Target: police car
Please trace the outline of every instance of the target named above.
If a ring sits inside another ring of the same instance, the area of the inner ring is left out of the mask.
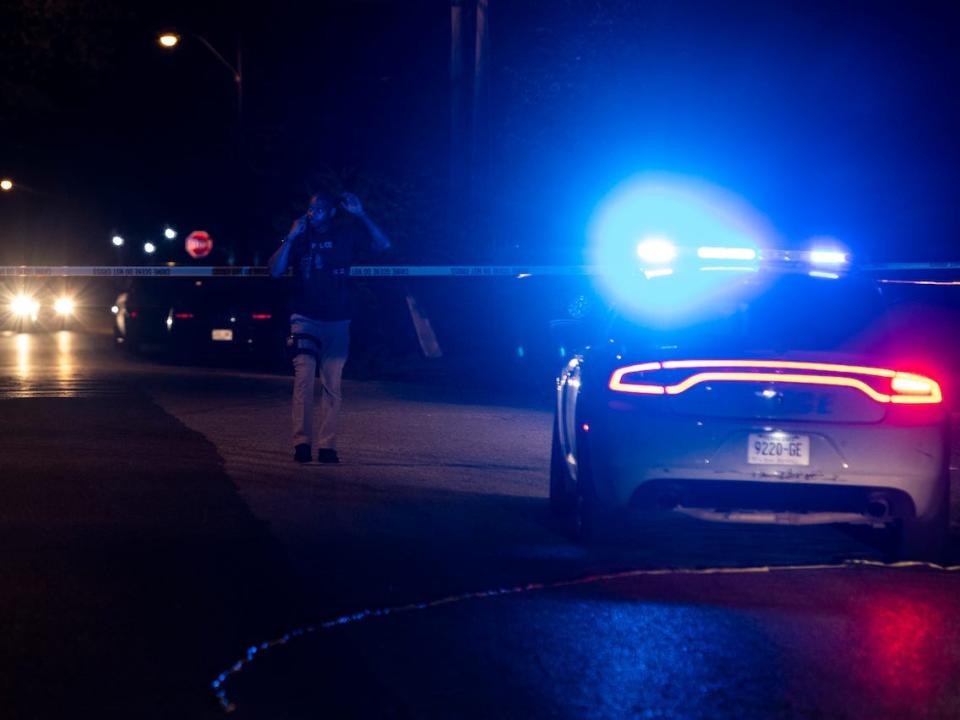
[[[686,266],[679,251],[653,246],[646,267],[635,275],[635,297],[626,298],[596,326],[597,341],[569,361],[558,378],[550,473],[550,505],[571,532],[584,539],[601,537],[620,525],[627,509],[666,509],[709,521],[744,523],[851,524],[883,529],[893,558],[939,560],[945,548],[949,522],[949,449],[948,416],[936,363],[918,347],[904,347],[887,328],[883,285],[847,270],[848,257],[842,252],[765,253],[743,248],[698,248]]]

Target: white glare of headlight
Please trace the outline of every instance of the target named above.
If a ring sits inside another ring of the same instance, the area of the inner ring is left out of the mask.
[[[31,297],[22,294],[15,297],[11,304],[11,310],[15,315],[23,317],[36,315],[39,309],[39,303]]]
[[[61,297],[56,299],[54,305],[54,309],[57,314],[66,316],[73,313],[75,305],[73,299],[66,297]]]

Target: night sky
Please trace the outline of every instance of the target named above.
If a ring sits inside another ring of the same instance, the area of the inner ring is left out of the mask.
[[[209,230],[218,242],[215,262],[263,262],[311,190],[323,182],[358,191],[412,262],[578,261],[590,212],[609,190],[631,174],[652,170],[683,174],[724,187],[757,207],[785,237],[800,242],[814,234],[834,234],[864,256],[898,259],[960,259],[956,195],[960,184],[957,17],[951,3],[808,2],[792,3],[490,1],[489,68],[479,97],[471,182],[451,189],[450,87],[450,11],[448,2],[271,2],[240,10],[239,3],[4,1],[0,13],[0,172],[17,180],[17,191],[0,196],[0,263],[143,261],[134,251],[118,259],[108,241],[115,230],[134,241],[159,240],[163,224]],[[242,36],[245,107],[240,125],[231,76],[189,33],[200,33],[232,61]],[[185,34],[182,46],[170,54],[155,46],[155,32],[173,26]],[[179,243],[165,246],[163,259],[184,260]]]

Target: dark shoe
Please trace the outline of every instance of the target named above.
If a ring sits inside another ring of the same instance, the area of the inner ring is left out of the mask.
[[[294,461],[301,463],[306,463],[311,461],[311,447],[307,444],[299,444],[295,446]]]
[[[336,464],[340,462],[338,455],[335,449],[327,448],[319,448],[317,455],[317,461],[321,463]]]

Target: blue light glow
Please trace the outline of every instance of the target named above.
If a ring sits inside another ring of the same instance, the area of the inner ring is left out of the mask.
[[[831,250],[817,249],[810,252],[810,261],[815,264],[822,265],[842,265],[847,263],[848,257],[846,253],[841,251]]]
[[[702,259],[725,260],[754,260],[757,256],[756,250],[752,248],[739,248],[706,246],[704,247],[699,247],[697,253],[698,257]]]
[[[810,277],[826,279],[830,279],[835,280],[840,278],[839,274],[831,272],[821,271],[810,271],[809,274]]]
[[[652,264],[663,264],[668,263],[675,259],[677,255],[677,250],[674,244],[663,238],[647,238],[638,243],[636,250],[636,254],[639,259],[645,263]]]
[[[677,267],[672,278],[662,281],[643,273],[660,270],[652,260],[663,262],[664,256],[651,252],[640,255],[641,248],[651,251],[657,247],[646,244],[656,239],[668,241],[680,256],[685,248],[702,248],[708,255],[719,254],[718,260],[735,259],[741,262],[757,259],[762,248],[784,246],[765,218],[735,195],[700,181],[668,175],[644,174],[629,179],[617,186],[597,207],[588,226],[587,263],[601,269],[595,281],[604,300],[638,319],[654,322],[681,319],[695,320],[697,314],[708,312],[711,303],[737,283],[742,285],[743,273],[683,272]],[[638,247],[638,237],[645,240]]]

